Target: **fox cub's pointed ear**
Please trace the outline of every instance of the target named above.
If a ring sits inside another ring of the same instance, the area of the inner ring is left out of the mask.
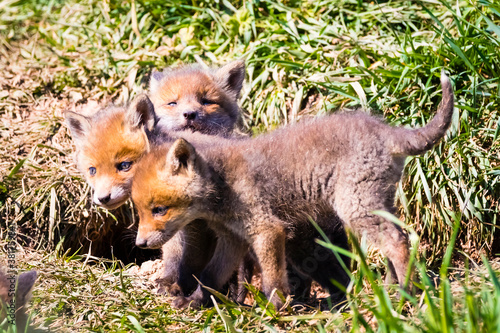
[[[218,69],[215,74],[217,80],[223,89],[234,99],[238,99],[240,92],[242,88],[245,77],[245,65],[244,60],[237,60],[239,61],[234,61]]]
[[[163,72],[155,71],[151,73],[151,75],[149,85],[149,90],[150,94],[155,94],[160,86],[160,83],[163,78],[165,75]]]
[[[179,138],[181,139],[177,139],[171,147],[167,154],[167,168],[169,168],[173,174],[186,173],[194,169],[194,165],[197,154],[193,146],[183,138]]]
[[[129,119],[133,127],[138,128],[145,126],[149,131],[153,130],[156,120],[156,116],[152,102],[146,94],[141,94],[133,101],[129,107],[128,112]]]
[[[71,111],[67,111],[64,113],[65,117],[65,122],[70,130],[70,131],[75,142],[77,142],[84,139],[86,135],[87,135],[91,128],[90,119],[80,114]]]

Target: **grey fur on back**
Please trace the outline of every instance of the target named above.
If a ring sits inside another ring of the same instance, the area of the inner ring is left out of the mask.
[[[303,207],[303,213],[312,208],[311,201],[318,202],[327,201],[334,206],[335,210],[348,225],[357,212],[355,205],[349,208],[350,215],[342,216],[343,209],[339,206],[363,193],[359,206],[369,207],[373,210],[390,208],[393,213],[395,185],[401,176],[405,156],[412,154],[420,154],[431,148],[437,141],[443,137],[451,122],[454,99],[451,84],[447,76],[443,74],[442,78],[443,92],[443,99],[435,116],[424,128],[410,129],[390,126],[378,119],[361,112],[335,114],[330,116],[320,117],[272,132],[252,140],[240,143],[231,143],[204,149],[208,160],[215,164],[214,167],[227,175],[240,174],[241,163],[245,164],[245,172],[254,189],[258,189],[260,198],[272,209],[288,214],[298,211],[294,207]],[[369,233],[376,231],[363,229]]]

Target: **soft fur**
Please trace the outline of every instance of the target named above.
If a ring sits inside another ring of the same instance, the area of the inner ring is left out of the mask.
[[[263,291],[277,307],[282,305],[282,300],[271,293],[276,289],[286,295],[289,291],[286,269],[286,244],[307,220],[309,216],[315,219],[324,211],[335,213],[345,225],[359,235],[364,235],[387,256],[392,277],[403,287],[407,276],[409,253],[406,234],[399,226],[373,213],[378,210],[394,213],[396,183],[400,180],[406,155],[424,153],[443,137],[451,122],[454,99],[451,83],[443,72],[442,81],[443,99],[436,115],[427,126],[417,129],[394,128],[364,113],[340,113],[297,124],[251,140],[225,140],[188,132],[173,134],[171,141],[153,150],[140,161],[132,186],[132,198],[139,212],[140,220],[136,244],[142,247],[158,247],[195,219],[205,219],[219,237],[213,258],[202,274],[200,279],[204,284],[217,289],[223,285],[240,262],[248,247],[254,252],[262,269]],[[177,298],[176,305],[183,306],[193,302],[198,305],[208,302],[208,293],[199,287],[189,298]]]
[[[90,117],[69,111],[65,113],[65,120],[72,134],[73,140],[76,146],[76,157],[77,165],[94,191],[93,198],[94,203],[109,209],[114,209],[126,202],[130,196],[131,181],[137,162],[149,149],[149,137],[161,137],[154,132],[155,121],[152,104],[146,95],[141,95],[128,107],[111,106],[100,110]],[[120,163],[130,163],[130,168],[121,170]]]
[[[237,100],[243,85],[245,74],[245,65],[243,61],[235,61],[218,68],[205,69],[197,65],[188,65],[181,67],[152,73],[150,81],[150,97],[154,105],[157,120],[157,127],[167,132],[183,130],[188,130],[212,135],[242,137],[237,125],[240,115]],[[332,278],[346,287],[348,280],[348,275],[341,267],[336,257],[331,255],[316,257],[310,253],[322,253],[322,248],[313,240],[321,236],[316,230],[306,219],[301,232],[301,237],[297,237],[297,242],[290,246],[296,253],[296,263],[289,268],[290,275],[293,282],[292,293],[297,296],[302,296],[306,297],[310,294],[311,278],[318,281],[323,281],[322,285],[332,292],[337,292],[337,288],[331,283]],[[332,211],[328,211],[317,219],[328,220],[333,227],[326,230],[328,236],[338,247],[349,248],[346,235],[340,222]],[[244,275],[247,279],[252,276],[251,259],[247,256],[247,271]],[[240,301],[244,299],[245,292],[240,291]],[[345,262],[349,267],[349,258],[341,257]]]

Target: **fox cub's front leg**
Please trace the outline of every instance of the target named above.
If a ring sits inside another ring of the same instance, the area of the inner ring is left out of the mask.
[[[247,252],[248,248],[245,241],[235,235],[229,234],[218,234],[218,239],[214,255],[201,275],[200,282],[205,286],[212,288],[219,291],[231,277]],[[173,303],[174,307],[181,308],[189,306],[196,308],[210,304],[210,293],[199,284],[197,288],[189,297],[178,296]]]
[[[256,256],[262,271],[262,283],[263,291],[267,298],[273,303],[278,311],[283,306],[283,302],[276,292],[280,292],[285,298],[289,293],[289,287],[286,267],[285,250],[285,243],[286,237],[285,230],[277,220],[270,219],[266,219],[266,223],[261,224],[256,230],[252,237],[252,241],[251,246]]]
[[[171,296],[189,295],[195,289],[198,284],[194,276],[199,277],[201,273],[206,267],[213,255],[217,240],[215,234],[207,225],[205,221],[201,220],[195,220],[178,233],[162,247],[163,255],[164,273],[159,283],[162,289]]]
[[[183,237],[182,232],[179,232],[162,246],[163,272],[162,277],[156,281],[159,287],[160,293],[166,293],[172,296],[183,295],[181,288],[178,283],[179,279],[179,269],[182,258],[183,242]]]
[[[262,271],[262,277],[263,291],[266,296],[274,305],[278,310],[283,306],[283,302],[276,292],[280,292],[285,298],[289,293],[285,255],[285,241],[286,237],[284,229],[281,225],[279,220],[273,219],[266,219],[266,223],[254,223],[249,226],[249,241],[256,256]],[[240,263],[248,249],[244,241],[233,235],[220,235],[217,244],[214,256],[205,270],[202,274],[201,281],[203,285],[219,290],[228,281],[238,264]],[[197,307],[208,304],[210,300],[210,293],[199,285],[195,292],[189,297],[178,297],[174,302],[174,307],[184,307],[188,306]]]

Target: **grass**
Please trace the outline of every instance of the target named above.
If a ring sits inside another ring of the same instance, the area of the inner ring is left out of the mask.
[[[2,240],[7,226],[16,222],[19,234],[18,242],[40,257],[33,266],[43,273],[41,280],[51,288],[35,290],[34,309],[36,324],[70,329],[81,322],[88,329],[97,331],[172,330],[238,330],[387,331],[491,331],[498,326],[498,282],[490,270],[499,268],[493,257],[500,251],[498,229],[500,186],[500,53],[500,4],[490,1],[355,1],[351,0],[295,1],[138,1],[95,0],[77,1],[1,1],[0,6],[0,120],[0,154],[0,232]],[[421,296],[399,302],[383,288],[377,273],[385,267],[377,253],[369,250],[367,263],[360,257],[348,296],[348,311],[323,313],[311,309],[295,314],[269,316],[263,303],[249,309],[226,305],[200,312],[176,312],[168,307],[168,299],[160,298],[148,290],[129,289],[110,282],[133,283],[133,277],[122,277],[122,266],[116,260],[98,259],[91,265],[82,263],[82,252],[111,258],[118,252],[106,244],[124,236],[114,234],[115,225],[131,225],[135,219],[130,206],[111,213],[97,208],[89,203],[89,189],[73,165],[71,142],[60,115],[64,109],[79,109],[90,101],[124,103],[146,89],[151,70],[193,61],[219,65],[237,58],[246,58],[247,76],[241,100],[246,126],[255,134],[313,115],[331,112],[343,107],[368,107],[394,125],[423,126],[432,116],[440,99],[439,74],[443,67],[449,72],[456,91],[456,115],[446,139],[425,155],[409,158],[397,197],[401,216],[420,238],[416,259],[419,272],[440,271],[441,284],[437,288],[423,279],[426,290]],[[102,294],[102,303],[94,307],[90,295]],[[72,284],[64,280],[65,271],[71,272]],[[91,276],[107,276],[110,280],[100,279]]]
[[[421,261],[416,265],[424,277],[420,286],[424,291],[403,301],[397,301],[396,291],[385,287],[380,274],[366,258],[366,249],[355,242],[354,247],[362,254],[356,257],[359,268],[353,274],[346,301],[339,310],[323,311],[314,308],[298,306],[278,314],[270,307],[265,299],[261,299],[255,294],[256,301],[250,306],[239,306],[229,301],[201,311],[187,310],[180,311],[172,309],[169,305],[171,298],[157,295],[150,280],[132,273],[129,267],[124,267],[117,261],[53,251],[49,253],[27,250],[22,265],[22,269],[36,269],[40,274],[32,303],[32,320],[39,330],[124,332],[159,331],[163,332],[184,331],[192,332],[207,331],[224,332],[295,331],[328,332],[332,331],[399,332],[493,332],[500,327],[498,320],[500,285],[497,276],[500,271],[500,261],[493,260],[471,269],[467,267],[453,268],[449,266],[451,254],[441,268],[441,282],[437,288],[433,281],[427,278],[425,264]],[[455,246],[450,243],[449,250]]]

